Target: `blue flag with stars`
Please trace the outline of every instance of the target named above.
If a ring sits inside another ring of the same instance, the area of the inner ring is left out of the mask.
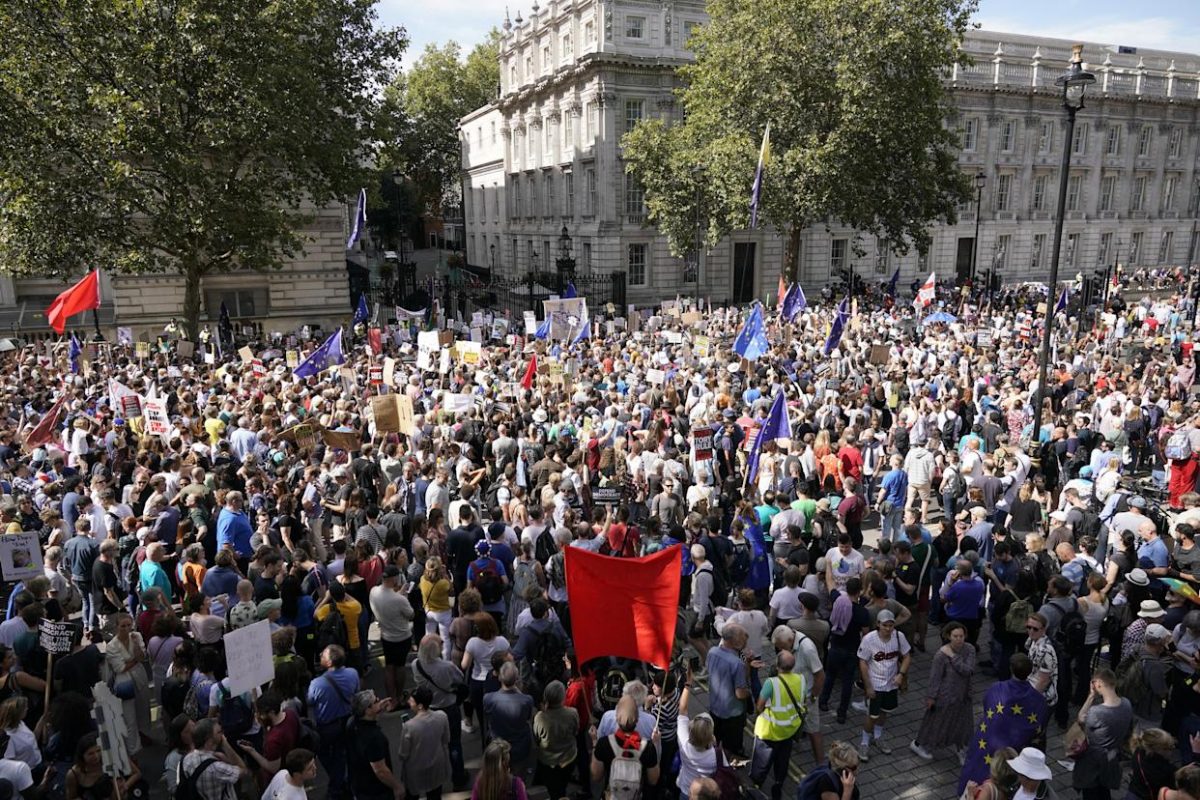
[[[960,794],[968,781],[982,783],[989,777],[992,759],[995,753],[1002,748],[1011,747],[1018,751],[1033,744],[1034,740],[1044,730],[1050,715],[1044,696],[1027,682],[1014,678],[994,684],[985,694],[982,713],[974,728],[971,739],[967,746],[965,763],[960,777],[958,793]]]
[[[294,369],[294,376],[298,378],[306,378],[320,373],[333,366],[343,364],[346,360],[342,345],[342,329],[340,328]]]
[[[823,347],[823,355],[828,356],[837,347],[844,330],[845,325],[848,318],[848,298],[843,298],[837,308],[836,314],[828,337]]]
[[[68,354],[69,354],[70,370],[74,375],[80,372],[80,358],[82,350],[80,342],[74,333],[70,337]]]
[[[353,325],[365,324],[369,318],[369,310],[366,298],[365,293],[360,293],[358,302],[353,317]]]
[[[749,360],[755,360],[765,354],[769,348],[761,306],[756,303],[734,342],[733,349],[738,355]]]
[[[768,417],[754,442],[748,460],[748,483],[753,483],[757,475],[758,465],[763,444],[768,441],[773,442],[778,439],[791,439],[792,433],[787,411],[786,399],[784,394],[781,390],[775,397]]]
[[[563,299],[573,299],[578,297],[576,288],[572,282],[568,282],[563,294]]]
[[[890,279],[887,291],[887,295],[894,300],[896,296],[897,285],[900,274],[900,270],[898,266]]]
[[[781,305],[781,315],[784,321],[789,322],[793,322],[796,316],[807,307],[807,302],[803,291],[799,283],[795,283],[789,289]]]
[[[1054,314],[1056,315],[1066,310],[1068,303],[1068,287],[1065,285],[1056,303],[1054,310]]]

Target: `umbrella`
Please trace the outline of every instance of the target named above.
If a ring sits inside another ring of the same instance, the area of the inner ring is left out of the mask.
[[[947,323],[955,322],[958,318],[954,315],[944,311],[939,311],[931,314],[924,319],[922,324]]]
[[[1194,603],[1200,604],[1200,594],[1189,584],[1181,580],[1173,578],[1157,578],[1167,586],[1170,591],[1188,599]]]

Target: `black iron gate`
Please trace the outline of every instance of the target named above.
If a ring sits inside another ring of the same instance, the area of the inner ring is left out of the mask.
[[[626,307],[626,276],[624,272],[578,275],[562,284],[554,273],[530,273],[523,279],[483,279],[462,271],[456,271],[449,280],[443,279],[435,283],[436,293],[451,318],[457,313],[468,320],[473,312],[487,310],[516,319],[521,318],[525,311],[533,311],[540,317],[543,309],[542,302],[554,295],[564,296],[572,285],[577,295],[587,299],[590,313],[600,315],[611,302],[615,314],[623,314]]]

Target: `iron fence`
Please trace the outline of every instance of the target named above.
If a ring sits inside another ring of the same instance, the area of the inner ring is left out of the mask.
[[[626,276],[624,272],[574,275],[569,281],[560,282],[553,273],[529,273],[522,279],[483,278],[463,271],[457,271],[448,279],[439,279],[434,284],[434,293],[441,301],[449,316],[453,317],[456,312],[464,319],[469,319],[473,312],[486,310],[505,315],[512,319],[520,319],[526,311],[533,311],[541,316],[543,302],[555,295],[562,296],[567,290],[567,284],[573,285],[578,296],[587,298],[590,312],[598,315],[610,302],[619,313],[624,310],[626,302]]]

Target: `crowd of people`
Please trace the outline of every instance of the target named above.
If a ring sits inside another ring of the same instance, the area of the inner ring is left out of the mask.
[[[957,792],[970,800],[1053,798],[1055,775],[1085,798],[1200,800],[1200,548],[1200,406],[1194,401],[1195,353],[1181,296],[1127,299],[1082,326],[1059,317],[1048,391],[1037,388],[1038,305],[1048,294],[1032,292],[983,311],[947,295],[948,322],[924,324],[930,308],[856,302],[839,340],[830,334],[832,307],[807,308],[789,322],[765,310],[767,351],[751,361],[731,351],[746,312],[669,303],[626,320],[597,319],[572,343],[506,334],[439,368],[417,367],[416,319],[347,337],[343,364],[303,378],[287,366],[286,350],[313,351],[320,337],[249,342],[249,360],[215,335],[182,349],[177,331],[147,352],[105,344],[76,356],[33,344],[1,355],[0,516],[6,534],[37,532],[45,574],[12,583],[0,641],[0,796],[97,799],[134,796],[303,798],[318,779],[330,798],[414,798],[470,789],[474,800],[581,797],[730,799],[749,790],[831,800],[885,796],[857,771],[873,758],[930,762],[960,774]],[[676,546],[680,554],[681,588],[673,657],[668,665],[575,659],[565,551],[575,547],[623,560]],[[276,675],[257,691],[235,695],[224,651],[227,632],[268,622]],[[101,684],[124,705],[124,770],[90,711]],[[370,398],[388,390],[408,398],[415,413],[405,434],[374,418]],[[38,632],[44,620],[71,623],[71,651],[49,659]],[[909,742],[891,732],[888,717],[917,707],[922,721]],[[756,443],[778,397],[788,409],[785,435]],[[146,753],[166,747],[165,768],[149,771]],[[482,749],[478,770],[469,770],[464,745]],[[164,420],[139,414],[151,400],[165,408]]]

